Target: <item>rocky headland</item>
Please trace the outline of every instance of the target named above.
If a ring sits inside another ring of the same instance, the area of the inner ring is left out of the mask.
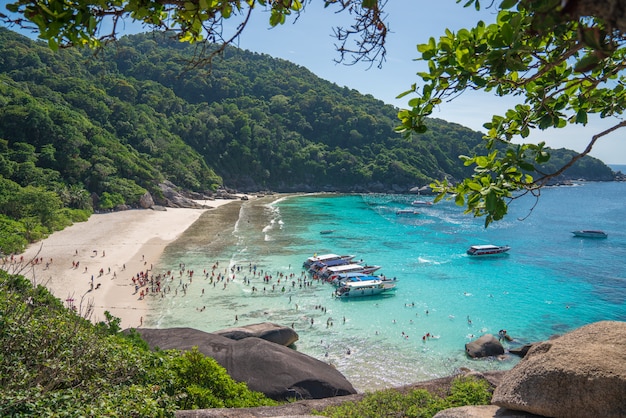
[[[453,379],[459,375],[470,375],[487,380],[493,391],[491,405],[456,408],[437,413],[436,418],[479,417],[558,417],[579,418],[596,417],[611,418],[626,417],[626,322],[602,321],[582,327],[566,334],[533,344],[520,352],[524,358],[510,371],[478,373],[462,369],[456,375],[397,388],[401,392],[421,388],[436,394],[445,395]],[[278,400],[299,400],[277,407],[178,411],[176,417],[270,417],[307,416],[328,406],[361,399],[365,394],[358,394],[347,380],[331,366],[289,348],[297,339],[297,334],[290,328],[268,323],[207,333],[189,328],[163,329],[136,329],[151,347],[165,349],[174,348],[188,350],[194,346],[223,366],[235,380],[246,382],[250,388]],[[498,339],[487,335],[480,345],[471,345],[470,349],[481,353],[487,347],[490,355],[499,355]]]

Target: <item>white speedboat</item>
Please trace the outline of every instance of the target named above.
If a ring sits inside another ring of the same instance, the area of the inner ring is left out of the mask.
[[[309,267],[309,272],[313,273],[317,273],[328,267],[334,267],[352,264],[352,261],[349,259],[338,259],[334,260],[328,260],[323,262],[321,261],[316,262]]]
[[[491,256],[504,254],[510,250],[510,247],[505,245],[504,246],[500,246],[488,244],[486,245],[473,245],[467,250],[467,254],[471,256]]]
[[[599,230],[579,230],[577,231],[572,231],[573,235],[578,237],[593,238],[607,238],[608,234],[603,231]]]
[[[348,264],[343,266],[329,267],[325,268],[318,272],[318,276],[323,279],[327,279],[332,276],[337,274],[346,273],[357,272],[359,273],[370,274],[380,269],[380,266],[372,265],[374,266],[365,266],[358,264]]]
[[[380,280],[367,280],[365,281],[347,282],[335,291],[335,296],[342,298],[349,298],[371,296],[378,295],[382,293],[390,291],[394,289],[396,285],[395,283],[387,283]]]
[[[328,281],[335,286],[340,287],[347,283],[356,282],[361,282],[365,281],[378,280],[384,283],[397,283],[399,279],[395,278],[389,278],[383,275],[373,276],[375,275],[360,273],[343,273],[345,274],[340,274],[329,277]]]
[[[414,206],[429,206],[433,205],[433,202],[429,201],[420,200],[416,200],[411,203]]]
[[[368,277],[378,277],[376,276],[371,276],[367,274],[360,272],[351,272],[345,273],[335,274],[329,277],[328,277],[327,281],[336,286],[341,286],[344,282],[348,281],[352,281],[354,279],[360,279]]]
[[[355,255],[339,255],[330,253],[332,254],[314,255],[313,257],[309,257],[303,264],[303,268],[309,269],[314,263],[319,262],[325,262],[333,260],[338,260],[342,259],[351,260]]]

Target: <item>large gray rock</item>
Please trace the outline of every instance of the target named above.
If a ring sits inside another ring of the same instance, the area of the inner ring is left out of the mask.
[[[527,418],[540,417],[536,415],[521,411],[515,411],[502,408],[495,405],[483,405],[479,406],[467,406],[452,408],[438,412],[433,418]]]
[[[151,329],[138,328],[136,330],[151,348],[190,350],[195,346],[204,354],[214,359],[227,370],[228,374],[236,381],[245,382],[251,390],[258,391],[273,399],[279,400],[298,399],[317,399],[336,396],[342,396],[357,393],[354,388],[341,373],[329,365],[292,349],[254,337],[247,338],[237,341],[213,334],[189,328]]]
[[[154,201],[150,193],[146,192],[145,194],[141,196],[139,200],[139,204],[141,208],[146,209],[150,208],[154,205]]]
[[[504,354],[504,349],[500,341],[491,334],[486,334],[469,343],[465,344],[465,348],[466,352],[470,357],[475,358],[480,358],[485,357],[496,356]]]
[[[178,189],[175,185],[168,181],[164,181],[158,185],[162,193],[162,197],[158,203],[164,206],[176,208],[192,208],[196,209],[203,208],[207,207],[191,199],[186,197],[177,190]]]
[[[506,408],[520,410],[551,417],[585,418],[590,417],[626,417],[626,322],[604,321],[582,327],[558,338],[535,345],[519,363],[506,374],[494,392],[492,403]]]
[[[234,340],[240,340],[244,338],[253,337],[260,338],[270,342],[285,346],[289,346],[298,341],[299,337],[297,333],[292,328],[268,322],[224,329],[212,333]]]
[[[518,347],[510,348],[509,349],[509,353],[512,354],[516,355],[520,357],[524,357],[528,352],[536,343],[529,343]]]

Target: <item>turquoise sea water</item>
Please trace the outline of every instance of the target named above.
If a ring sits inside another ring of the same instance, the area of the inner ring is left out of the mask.
[[[544,189],[538,202],[528,196],[512,202],[509,217],[484,229],[484,219],[473,219],[450,201],[415,208],[421,213],[415,216],[396,216],[396,210],[411,208],[412,195],[310,195],[284,198],[268,205],[263,199],[246,202],[241,208],[235,230],[219,245],[176,243],[169,247],[156,269],[180,271],[180,265],[195,272],[192,283],[179,272],[170,284],[172,291],[160,300],[152,301],[156,312],[145,321],[150,326],[166,327],[187,326],[209,331],[240,325],[269,321],[294,327],[300,336],[296,349],[336,366],[359,391],[390,387],[450,374],[462,366],[480,370],[512,368],[518,360],[513,356],[503,360],[469,360],[464,353],[464,344],[480,335],[505,329],[519,343],[536,341],[600,320],[626,320],[626,183],[585,183],[575,186]],[[332,298],[333,287],[325,283],[302,284],[302,261],[316,253],[354,254],[367,263],[381,265],[380,273],[399,279],[397,290],[390,296],[343,300]],[[484,259],[471,258],[464,253],[471,244],[508,244],[512,248],[507,256]],[[577,229],[602,229],[608,233],[608,239],[575,238],[570,232]],[[210,273],[215,262],[220,262],[214,273],[236,275],[233,282],[211,284]],[[273,276],[267,283],[250,268]],[[184,294],[181,283],[189,286]],[[201,222],[193,227],[202,230]]]

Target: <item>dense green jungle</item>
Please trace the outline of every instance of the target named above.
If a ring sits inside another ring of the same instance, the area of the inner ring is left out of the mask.
[[[282,192],[314,191],[373,192],[407,192],[411,187],[428,185],[433,179],[460,179],[471,174],[472,168],[464,166],[457,156],[474,154],[483,146],[482,133],[433,118],[426,133],[406,138],[394,132],[398,109],[370,96],[320,79],[305,68],[280,59],[229,47],[207,67],[190,66],[197,49],[152,33],[128,36],[96,53],[90,50],[71,49],[52,52],[45,43],[35,41],[4,28],[0,30],[0,250],[3,254],[20,251],[25,245],[74,222],[86,219],[94,210],[111,210],[124,205],[134,207],[148,191],[158,204],[162,192],[157,185],[167,180],[186,191],[209,193],[221,186],[244,192],[267,190]],[[566,172],[568,177],[611,181],[614,173],[600,161],[587,156]],[[550,167],[560,167],[573,152],[565,150],[553,150]]]

